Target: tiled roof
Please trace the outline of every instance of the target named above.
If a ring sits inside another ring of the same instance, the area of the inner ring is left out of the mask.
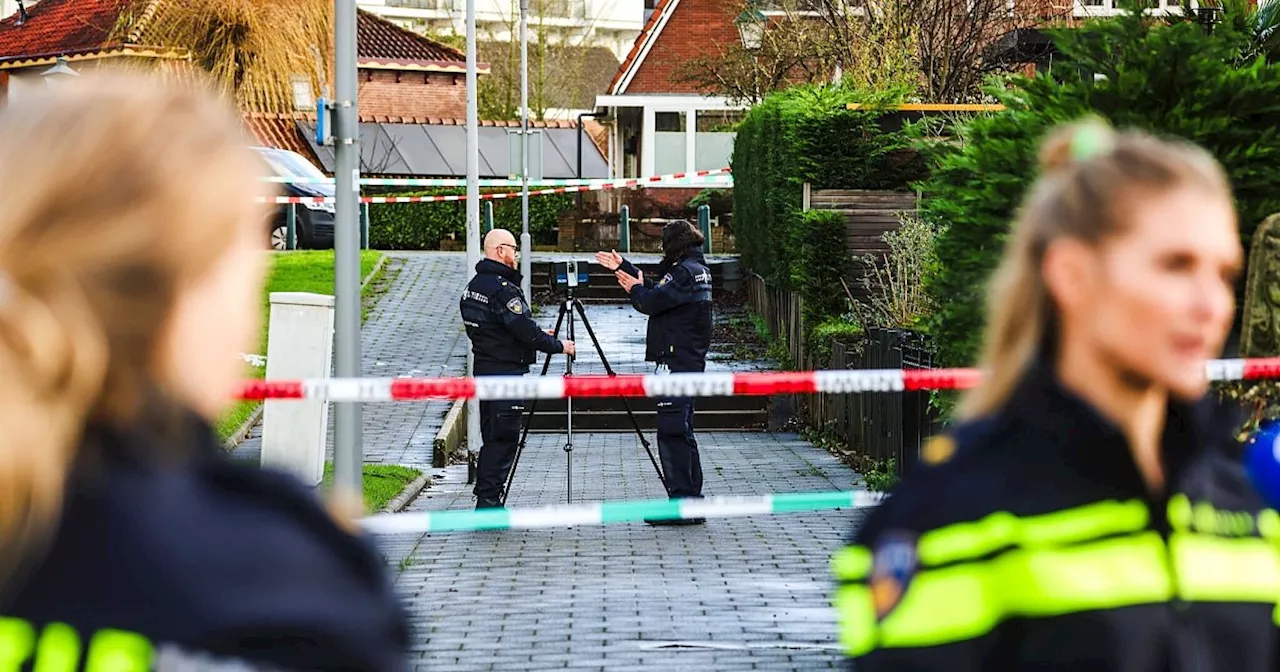
[[[408,64],[419,64],[460,63],[464,68],[466,57],[464,53],[446,45],[404,28],[364,10],[359,10],[357,25],[358,58],[363,66],[367,60],[377,63]]]
[[[124,46],[121,42],[108,43],[124,9],[134,4],[133,0],[42,0],[28,7],[28,21],[19,25],[20,16],[16,13],[0,21],[0,60],[93,52]]]
[[[313,153],[306,139],[302,137],[297,128],[296,119],[293,115],[270,113],[246,113],[242,119],[246,128],[262,146],[271,147],[292,151],[301,155],[309,160],[313,160]]]
[[[610,83],[608,92],[612,94],[621,94],[617,87],[626,73],[634,67],[638,68],[640,53],[646,43],[651,39],[656,39],[656,35],[652,35],[656,29],[663,16],[670,10],[669,6],[676,4],[680,0],[660,0],[633,44],[631,49],[615,73]]]

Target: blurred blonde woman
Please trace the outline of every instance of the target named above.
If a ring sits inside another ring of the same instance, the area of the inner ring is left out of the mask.
[[[332,521],[310,492],[290,477],[233,463],[220,452],[209,423],[226,408],[244,368],[239,354],[257,343],[266,257],[267,207],[253,198],[269,193],[256,177],[263,173],[230,110],[196,86],[165,86],[139,75],[106,73],[16,99],[0,115],[0,667],[45,669],[146,670],[199,660],[274,669],[403,670],[408,627],[376,552]]]
[[[1280,514],[1266,509],[1245,475],[1233,431],[1242,417],[1207,394],[1206,361],[1219,355],[1231,326],[1242,254],[1230,187],[1220,165],[1199,147],[1086,121],[1057,130],[1042,148],[1042,173],[1025,200],[991,290],[982,383],[963,400],[960,424],[924,451],[931,464],[913,474],[861,525],[853,545],[836,557],[842,642],[859,672],[898,670],[1260,671],[1277,669],[1276,602],[1280,597]]]

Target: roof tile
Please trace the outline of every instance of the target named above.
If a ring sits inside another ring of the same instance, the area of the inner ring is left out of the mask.
[[[404,28],[364,10],[358,11],[357,31],[358,59],[363,60],[388,60],[406,62],[465,62],[466,58],[465,54],[451,47]]]
[[[123,10],[132,4],[134,0],[42,0],[28,8],[28,20],[20,25],[18,13],[0,20],[0,61],[19,57],[52,56],[99,51],[105,47],[122,45],[107,44]]]

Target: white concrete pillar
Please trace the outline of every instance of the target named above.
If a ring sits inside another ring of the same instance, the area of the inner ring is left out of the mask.
[[[266,373],[267,380],[289,380],[330,377],[333,354],[335,300],[333,296],[298,292],[271,293]],[[261,464],[289,471],[313,487],[321,483],[326,450],[328,402],[309,400],[277,400],[264,403]]]

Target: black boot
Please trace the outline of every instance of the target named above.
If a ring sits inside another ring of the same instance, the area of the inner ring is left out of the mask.
[[[486,509],[505,508],[501,500],[499,499],[477,498],[476,510]]]
[[[650,525],[657,526],[685,526],[705,524],[706,518],[674,519],[647,519],[646,517],[645,522]]]

